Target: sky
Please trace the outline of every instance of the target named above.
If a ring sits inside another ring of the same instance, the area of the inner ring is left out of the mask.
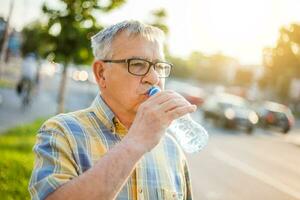
[[[261,64],[262,49],[265,47],[270,47],[274,46],[279,35],[279,29],[283,26],[287,26],[292,23],[300,23],[300,0],[150,0],[127,0],[126,4],[120,8],[108,14],[97,14],[97,18],[102,24],[109,25],[127,19],[136,19],[145,22],[151,22],[151,11],[161,8],[166,10],[168,17],[166,21],[170,31],[167,41],[170,51],[173,55],[185,57],[194,51],[199,51],[208,55],[216,53],[221,53],[238,59],[242,65],[257,65]],[[38,18],[41,16],[40,6],[44,0],[15,0],[15,4],[12,19],[12,25],[19,30],[29,22]],[[8,15],[9,5],[12,0],[1,0],[0,15],[5,17]],[[50,0],[54,4],[55,0]]]

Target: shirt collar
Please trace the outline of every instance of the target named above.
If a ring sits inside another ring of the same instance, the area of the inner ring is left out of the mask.
[[[105,102],[103,98],[102,98],[100,94],[98,94],[93,102],[91,106],[96,115],[105,126],[109,129],[110,129],[113,134],[115,134],[115,133],[121,136],[122,137],[128,132],[126,128],[115,116],[115,115],[110,108]]]

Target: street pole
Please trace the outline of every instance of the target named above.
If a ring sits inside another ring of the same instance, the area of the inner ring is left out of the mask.
[[[1,49],[0,64],[0,79],[2,78],[4,71],[5,59],[7,55],[8,38],[9,32],[9,25],[11,17],[14,4],[14,0],[12,0],[10,4],[9,12],[5,28],[4,32],[3,41]]]

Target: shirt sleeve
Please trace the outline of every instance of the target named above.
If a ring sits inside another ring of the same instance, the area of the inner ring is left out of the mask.
[[[193,199],[192,196],[192,191],[191,182],[190,175],[187,163],[186,161],[184,165],[184,170],[186,185],[186,198],[184,199],[188,200],[192,200]]]
[[[37,137],[37,141],[33,149],[35,156],[35,161],[29,185],[29,191],[33,200],[45,199],[48,195],[54,191],[59,187],[73,178],[78,176],[77,169],[77,165],[74,159],[70,145],[66,136],[62,129],[59,129],[57,125],[53,125],[53,123],[46,123],[39,131]]]

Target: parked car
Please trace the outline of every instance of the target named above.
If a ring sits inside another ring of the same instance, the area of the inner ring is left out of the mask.
[[[293,115],[290,109],[286,106],[282,104],[277,103],[268,101],[269,102],[265,102],[258,108],[257,112],[259,116],[259,124],[264,128],[274,128],[278,129],[283,133],[288,133],[290,129],[291,129],[295,122],[294,116]]]
[[[258,116],[250,107],[248,103],[244,98],[230,94],[224,93],[214,95],[208,98],[203,105],[203,109],[204,119],[212,119],[216,124],[221,126],[225,128],[241,128],[245,129],[248,133],[252,133],[258,120]]]
[[[166,89],[170,89],[175,91],[182,95],[188,101],[192,104],[199,106],[203,104],[206,95],[204,91],[204,90],[189,83],[176,80],[170,80],[166,82]]]

